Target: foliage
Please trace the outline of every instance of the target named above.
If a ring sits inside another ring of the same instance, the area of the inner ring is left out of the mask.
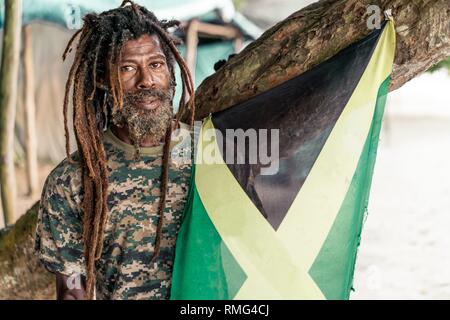
[[[434,72],[443,68],[448,70],[448,71],[450,75],[450,57],[438,63],[431,67],[428,71],[430,72]]]

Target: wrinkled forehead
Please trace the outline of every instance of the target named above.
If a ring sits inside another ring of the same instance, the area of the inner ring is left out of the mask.
[[[165,57],[165,56],[159,37],[155,34],[145,34],[136,39],[127,40],[123,45],[122,50],[122,59],[144,56],[155,55],[159,54]]]

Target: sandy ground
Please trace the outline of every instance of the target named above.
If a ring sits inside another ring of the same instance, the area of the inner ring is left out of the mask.
[[[443,71],[435,74],[426,74],[412,81],[389,97],[386,116],[380,143],[369,205],[369,215],[364,226],[361,245],[359,251],[354,282],[355,292],[351,299],[450,299],[450,111],[450,77]]]
[[[373,181],[368,217],[364,227],[362,241],[359,252],[354,284],[356,291],[351,298],[358,299],[396,299],[400,298],[411,299],[421,299],[450,298],[450,224],[450,119],[428,118],[393,118],[391,131],[383,133]]]

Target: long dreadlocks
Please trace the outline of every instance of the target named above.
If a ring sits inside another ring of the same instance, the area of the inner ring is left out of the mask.
[[[123,95],[118,63],[123,45],[127,40],[136,39],[145,34],[156,34],[159,38],[167,60],[173,83],[175,83],[174,65],[176,61],[180,68],[183,85],[178,112],[175,117],[177,127],[181,115],[188,110],[191,114],[191,127],[194,119],[194,87],[191,75],[176,46],[180,41],[168,32],[168,28],[180,26],[177,20],[158,20],[154,14],[143,7],[126,0],[118,8],[98,14],[89,14],[84,17],[84,25],[71,38],[63,54],[63,61],[72,49],[75,38],[79,38],[75,53],[74,61],[67,80],[63,107],[67,157],[70,162],[74,162],[70,155],[68,121],[68,108],[71,89],[72,93],[74,132],[82,166],[84,195],[83,202],[83,235],[86,266],[86,293],[88,300],[93,298],[95,286],[95,261],[99,259],[102,253],[103,237],[108,211],[107,202],[108,174],[106,154],[103,145],[103,128],[109,126],[112,112],[122,109]],[[157,227],[153,261],[159,253],[168,180],[168,170],[170,159],[169,147],[173,127],[169,125],[165,134],[161,180],[161,195],[158,210],[159,219]],[[112,100],[112,104],[107,102]]]

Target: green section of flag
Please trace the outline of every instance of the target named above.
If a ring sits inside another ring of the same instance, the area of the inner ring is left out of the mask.
[[[184,220],[190,221],[190,223],[184,223],[180,229],[177,242],[184,244],[177,247],[176,251],[177,267],[173,270],[171,300],[199,299],[212,299],[227,300],[231,299],[236,295],[246,278],[244,271],[242,270],[221,238],[209,217],[203,205],[194,182],[195,180],[195,168],[192,174],[190,200],[185,210]],[[185,281],[186,277],[190,281]]]
[[[367,210],[370,189],[375,162],[385,103],[389,87],[390,80],[389,76],[381,85],[378,92],[375,111],[371,127],[350,186],[337,217],[319,254],[309,272],[324,294],[327,299],[348,299],[351,289],[357,250],[359,245],[364,215]],[[342,275],[338,277],[335,275]]]

